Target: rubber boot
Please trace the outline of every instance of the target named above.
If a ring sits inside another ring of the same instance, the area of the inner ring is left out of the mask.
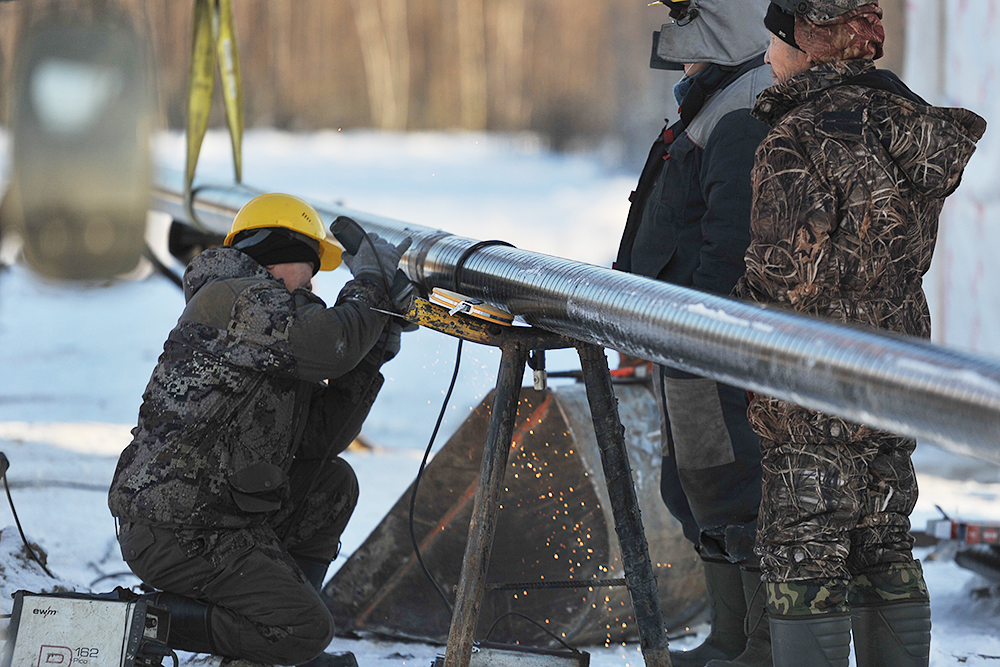
[[[851,616],[848,612],[840,614],[822,614],[803,616],[770,616],[769,619],[774,667],[848,667],[849,661],[851,634]]]
[[[874,606],[852,607],[851,611],[855,653],[858,667],[926,667],[929,663],[929,653],[931,633],[930,606],[927,600],[917,601],[903,601]]]
[[[142,596],[157,606],[167,609],[170,614],[170,620],[167,644],[171,649],[213,654],[217,651],[212,640],[211,619],[214,604],[202,602],[188,597],[166,592],[158,592]]]
[[[323,583],[330,564],[330,562],[319,562],[305,559],[298,557],[294,557],[294,559],[301,569],[310,583],[317,592],[321,592]]]
[[[671,664],[675,667],[703,667],[711,660],[728,660],[737,657],[746,647],[747,639],[744,629],[744,619],[746,615],[746,609],[740,565],[723,561],[703,560],[706,584],[711,610],[711,632],[702,644],[689,651],[670,651]]]
[[[299,667],[359,667],[353,652],[348,652],[342,653],[323,653]]]
[[[744,566],[740,568],[747,610],[744,629],[747,636],[746,649],[733,660],[714,660],[707,663],[707,667],[772,667],[771,642],[769,621],[766,609],[766,591],[761,579],[761,571],[759,566]]]

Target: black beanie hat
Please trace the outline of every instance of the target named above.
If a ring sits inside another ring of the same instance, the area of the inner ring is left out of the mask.
[[[314,275],[319,271],[320,259],[317,249],[310,243],[311,239],[284,228],[275,228],[262,228],[247,230],[234,237],[232,246],[246,254],[263,266],[286,263],[299,262],[312,263]]]
[[[795,39],[795,15],[788,12],[775,3],[771,1],[764,19],[765,26],[769,31],[794,48],[801,50]]]

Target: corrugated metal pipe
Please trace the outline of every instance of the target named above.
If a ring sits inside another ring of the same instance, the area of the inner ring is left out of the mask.
[[[679,287],[601,267],[508,247],[491,246],[478,249],[464,264],[459,292],[502,306],[528,324],[837,415],[856,422],[932,442],[954,452],[1000,463],[1000,361],[947,349],[916,339],[848,327]],[[426,288],[454,288],[457,261],[476,240],[320,202],[311,202],[328,222],[344,214],[394,243],[409,235],[414,242],[401,263],[410,278]],[[236,210],[259,192],[239,185],[196,189],[194,210],[205,226],[227,231]],[[180,173],[163,172],[159,178],[152,207],[185,221]]]

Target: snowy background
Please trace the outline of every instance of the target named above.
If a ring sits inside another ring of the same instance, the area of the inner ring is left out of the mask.
[[[993,356],[1000,355],[1000,264],[995,260],[1000,246],[1000,191],[1000,82],[1000,51],[996,48],[1000,26],[1000,0],[907,0],[907,32],[906,69],[902,77],[916,92],[935,105],[968,107],[988,120],[989,127],[966,171],[961,188],[948,200],[941,221],[940,232],[932,266],[925,283],[933,318],[933,337],[936,342]]]
[[[0,272],[0,449],[9,457],[11,490],[25,532],[48,553],[50,569],[70,588],[99,591],[137,583],[127,575],[98,580],[127,570],[120,558],[105,495],[119,451],[128,443],[142,392],[163,343],[183,305],[179,289],[162,277],[87,286],[52,283],[38,278],[20,264]],[[305,135],[253,130],[244,143],[244,182],[322,199],[479,239],[500,238],[524,248],[608,266],[615,252],[635,175],[607,167],[599,153],[557,157],[542,150],[532,137],[467,134],[394,134],[329,132]],[[412,480],[452,372],[456,341],[424,330],[405,335],[402,354],[384,368],[388,379],[363,433],[376,448],[373,453],[347,455],[361,482],[360,506],[344,537],[344,559],[363,541]],[[932,665],[995,665],[1000,658],[1000,602],[981,578],[954,565],[948,545],[921,549],[933,602]],[[935,504],[953,517],[1000,519],[1000,475],[997,468],[922,445],[917,456],[922,497],[913,518],[916,529],[939,514]],[[438,442],[439,447],[494,383],[499,357],[492,350],[466,345],[460,380]],[[7,507],[0,508],[0,526],[9,524],[0,537],[0,607],[10,611],[9,593],[18,588],[39,590],[51,584],[43,574],[13,558],[20,541]],[[358,641],[336,639],[332,649],[354,651],[362,665],[392,664],[429,665],[442,647],[368,639]],[[206,180],[231,180],[228,139],[222,133],[209,133],[198,174]],[[588,648],[597,667],[642,665],[637,644]],[[180,167],[183,159],[182,137],[166,134],[156,143],[160,163]],[[343,269],[318,277],[316,290],[331,302],[349,274]],[[550,370],[576,367],[573,353],[550,355]],[[701,626],[672,646],[689,647],[698,644],[708,628]],[[967,305],[962,297],[952,296],[953,308]]]

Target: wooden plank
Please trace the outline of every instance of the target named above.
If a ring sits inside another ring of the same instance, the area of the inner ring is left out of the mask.
[[[486,581],[486,577],[496,526],[505,470],[517,413],[521,383],[528,352],[518,341],[512,341],[503,346],[495,400],[488,428],[479,481],[475,497],[469,535],[462,567],[446,652],[445,667],[469,667],[474,636]]]

